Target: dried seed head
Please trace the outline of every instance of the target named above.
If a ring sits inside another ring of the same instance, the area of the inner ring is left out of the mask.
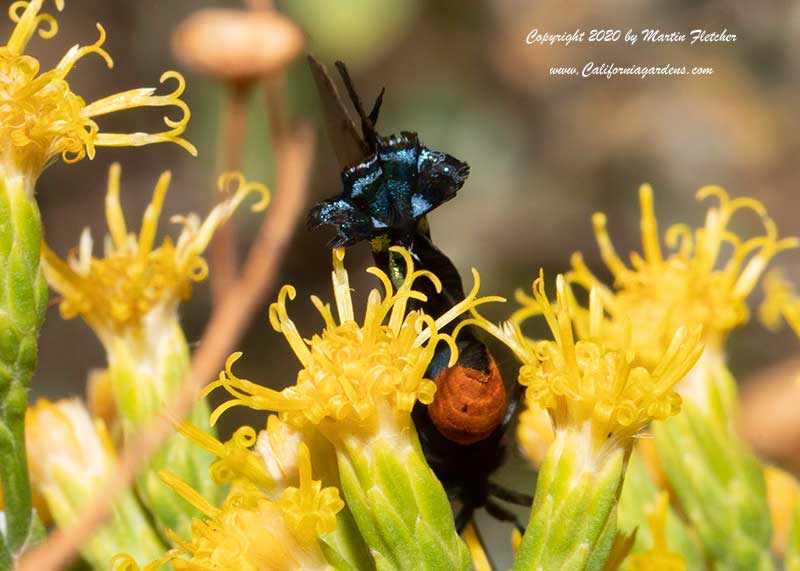
[[[172,39],[173,52],[182,63],[196,72],[231,81],[246,81],[272,74],[280,70],[303,51],[305,40],[302,32],[296,24],[276,11],[251,11],[236,9],[203,9],[192,14],[177,27]]]

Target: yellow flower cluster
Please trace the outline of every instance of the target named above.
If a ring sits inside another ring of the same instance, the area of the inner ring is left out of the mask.
[[[699,201],[714,196],[719,204],[709,208],[703,226],[693,231],[685,224],[672,225],[665,234],[665,243],[672,251],[665,256],[660,245],[657,222],[654,214],[652,188],[644,184],[640,189],[642,242],[644,255],[632,254],[630,268],[619,258],[607,233],[605,215],[597,212],[592,219],[602,258],[614,277],[614,289],[606,286],[588,270],[580,254],[574,254],[572,261],[573,270],[566,276],[569,281],[597,291],[610,317],[603,336],[607,342],[618,347],[624,346],[629,321],[632,329],[631,344],[639,362],[650,367],[655,365],[669,345],[675,332],[681,325],[702,324],[706,344],[715,349],[721,347],[727,333],[747,320],[749,315],[745,300],[756,284],[770,259],[780,251],[797,246],[796,238],[779,239],[777,229],[761,203],[751,198],[730,199],[723,189],[713,186],[704,187],[697,194]],[[750,211],[756,214],[764,229],[761,235],[743,241],[729,227],[732,217],[739,211]],[[575,307],[575,319],[579,337],[586,338],[588,325],[588,312]]]
[[[174,142],[196,155],[195,147],[181,137],[189,120],[190,112],[185,102],[180,99],[185,87],[183,77],[175,72],[166,72],[161,77],[161,82],[173,79],[177,81],[176,89],[168,95],[156,95],[153,88],[136,89],[116,94],[88,104],[72,91],[65,78],[79,60],[92,53],[101,57],[110,68],[114,65],[112,59],[102,47],[106,38],[104,28],[98,24],[99,39],[90,46],[73,46],[53,69],[41,73],[39,61],[24,52],[34,33],[45,39],[54,37],[58,30],[57,20],[50,14],[40,13],[44,0],[14,1],[9,8],[9,16],[16,25],[5,46],[0,47],[0,128],[0,166],[9,172],[24,175],[32,183],[51,158],[61,155],[66,162],[76,162],[87,156],[93,159],[96,146],[139,146],[159,142]],[[141,133],[124,134],[102,133],[94,118],[123,110],[141,107],[168,107],[177,107],[181,113],[180,119],[163,118],[169,130],[155,134]],[[64,0],[55,0],[56,9],[63,10]]]
[[[120,187],[120,166],[116,164],[111,167],[106,200],[106,214],[110,237],[106,244],[105,257],[97,258],[92,255],[93,242],[87,228],[82,235],[79,248],[63,260],[43,245],[43,267],[50,286],[63,296],[60,306],[62,316],[67,319],[81,315],[103,341],[112,334],[139,327],[146,315],[159,306],[172,310],[177,302],[190,296],[192,283],[203,280],[207,274],[207,265],[201,255],[210,241],[216,228],[228,219],[243,200],[254,191],[262,196],[252,210],[260,210],[266,207],[269,197],[265,186],[246,182],[240,174],[226,174],[219,178],[219,189],[228,192],[228,197],[214,208],[202,224],[196,215],[173,217],[171,221],[180,223],[184,226],[176,243],[167,237],[160,246],[154,247],[159,217],[170,180],[170,172],[163,173],[156,186],[152,200],[145,212],[139,234],[129,233],[119,199]]]
[[[210,505],[200,494],[168,472],[162,472],[161,478],[187,501],[205,514],[206,519],[193,521],[191,540],[183,540],[170,533],[170,538],[177,546],[163,558],[145,567],[143,571],[154,571],[170,561],[175,571],[293,571],[299,569],[307,571],[327,571],[333,569],[326,561],[318,542],[319,536],[336,528],[336,514],[345,506],[336,488],[322,487],[321,482],[312,479],[309,451],[305,444],[300,444],[297,452],[299,480],[298,486],[285,489],[277,501],[273,501],[259,488],[245,479],[237,480],[221,508]],[[121,555],[115,558],[114,567],[115,571],[130,571],[140,569],[129,556]]]
[[[231,439],[224,443],[189,422],[183,422],[178,427],[178,431],[186,438],[211,453],[217,458],[210,467],[210,477],[215,483],[223,484],[243,479],[256,486],[270,497],[276,499],[289,487],[297,485],[299,474],[298,447],[301,443],[314,449],[315,453],[315,465],[320,468],[320,454],[323,443],[314,438],[314,434],[303,434],[282,421],[275,415],[269,415],[266,428],[258,433],[247,425],[236,430]]]
[[[317,426],[325,433],[344,431],[352,433],[373,434],[380,428],[380,423],[398,419],[396,412],[409,413],[417,400],[426,404],[431,403],[437,386],[424,375],[439,342],[447,343],[451,350],[451,365],[455,362],[457,350],[451,336],[441,333],[440,329],[460,314],[483,303],[501,299],[492,297],[477,298],[480,277],[474,272],[475,284],[465,299],[437,319],[417,311],[406,311],[409,299],[424,301],[426,296],[413,289],[414,282],[421,277],[429,278],[438,290],[442,286],[437,278],[428,271],[414,271],[410,254],[402,248],[391,248],[404,257],[408,270],[396,292],[389,277],[377,268],[367,270],[380,279],[387,293],[382,297],[377,289],[370,292],[363,324],[356,323],[350,291],[348,275],[343,265],[344,249],[333,251],[333,285],[338,321],[334,319],[329,305],[312,296],[312,301],[324,320],[325,329],[308,340],[304,340],[287,313],[286,300],[295,298],[295,289],[285,285],[276,302],[271,305],[269,314],[272,327],[283,334],[303,367],[298,374],[296,384],[279,392],[237,377],[232,373],[232,365],[241,354],[236,353],[228,361],[225,372],[206,391],[222,386],[235,397],[216,409],[213,420],[232,406],[244,405],[254,409],[278,411],[283,421],[297,428],[309,425]]]
[[[700,326],[681,327],[676,331],[655,365],[651,367],[636,365],[630,335],[626,336],[621,347],[608,343],[602,298],[595,287],[591,291],[588,312],[588,328],[585,338],[576,341],[573,315],[578,308],[566,279],[560,274],[557,278],[557,309],[552,306],[544,291],[544,279],[542,275],[533,283],[534,300],[549,326],[554,340],[533,341],[524,337],[517,323],[510,321],[499,327],[478,316],[460,325],[475,324],[487,330],[510,347],[523,364],[518,381],[527,387],[526,398],[549,411],[556,431],[569,428],[588,431],[593,450],[597,452],[618,446],[629,446],[631,438],[654,419],[664,419],[680,411],[681,397],[672,389],[693,366],[703,351]]]

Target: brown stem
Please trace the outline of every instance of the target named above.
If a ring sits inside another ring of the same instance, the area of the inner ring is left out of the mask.
[[[274,2],[271,0],[245,0],[244,3],[248,9],[253,10],[268,10],[274,8]]]
[[[219,154],[219,171],[235,171],[241,168],[243,150],[246,130],[247,98],[249,84],[231,83],[226,90],[222,119]],[[212,270],[210,281],[212,300],[215,306],[219,304],[236,279],[238,269],[236,247],[236,238],[233,221],[229,220],[218,228],[209,247],[210,266]]]
[[[75,559],[80,547],[104,522],[111,512],[115,500],[133,482],[135,475],[168,436],[174,433],[174,419],[184,418],[194,405],[198,391],[213,378],[248,324],[253,313],[275,278],[278,266],[290,242],[294,230],[305,205],[314,147],[314,134],[310,126],[303,125],[281,139],[275,147],[278,169],[274,200],[249,252],[240,277],[225,293],[219,304],[215,306],[193,357],[190,368],[173,400],[131,443],[120,456],[114,475],[69,528],[55,530],[45,542],[27,554],[19,564],[17,571],[58,571]]]
[[[240,276],[236,277],[235,238],[231,228],[221,228],[224,237],[211,244],[213,310],[187,372],[175,397],[150,424],[145,427],[120,456],[113,477],[72,525],[65,529],[57,529],[40,545],[24,556],[16,571],[59,571],[75,559],[81,546],[108,518],[119,495],[132,484],[137,473],[167,437],[174,433],[174,419],[184,418],[191,410],[201,389],[217,372],[248,325],[254,311],[274,282],[280,262],[285,254],[306,202],[314,149],[314,131],[306,124],[290,131],[282,93],[283,78],[263,79],[266,96],[266,106],[277,166],[275,192],[268,212],[249,251]],[[221,161],[226,171],[240,167],[246,120],[246,85],[233,86],[224,112]],[[245,0],[250,10],[273,8],[272,0]]]
[[[264,78],[261,83],[265,94],[264,105],[269,122],[271,139],[280,146],[280,141],[284,139],[289,133],[289,120],[283,95],[284,91],[284,79],[282,75],[274,78]]]

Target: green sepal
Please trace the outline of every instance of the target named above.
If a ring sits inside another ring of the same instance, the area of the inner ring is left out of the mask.
[[[175,311],[165,311],[161,321],[151,319],[144,328],[115,336],[106,347],[112,391],[119,413],[125,440],[136,438],[137,432],[151,421],[173,397],[189,367],[189,348]],[[146,468],[138,475],[136,489],[143,503],[153,515],[159,531],[172,530],[180,537],[190,537],[192,519],[203,517],[199,511],[177,495],[158,475],[161,470],[168,470],[196,490],[213,505],[218,505],[226,488],[211,481],[209,470],[214,459],[212,454],[177,433],[168,437],[159,449],[150,459]],[[200,399],[193,409],[188,420],[205,432],[215,436],[216,432],[210,425],[210,411],[206,402]]]
[[[775,569],[769,551],[771,528],[762,466],[737,433],[733,424],[736,414],[736,389],[735,382],[724,365],[701,370],[706,375],[703,398],[686,397],[679,415],[653,424],[659,458],[673,490],[688,521],[695,530],[715,569],[721,571],[767,571]]]
[[[590,445],[586,433],[567,430],[558,432],[555,442],[550,446],[539,473],[536,492],[529,523],[514,564],[514,571],[532,571],[542,569],[556,569],[568,571],[581,571],[591,569],[602,569],[609,555],[616,533],[616,508],[628,452],[620,447],[594,456],[589,450]]]
[[[427,464],[421,451],[413,425],[409,422],[405,430],[386,436],[379,436],[366,440],[350,437],[336,446],[340,482],[344,497],[364,541],[368,547],[377,570],[396,571],[410,569],[425,571],[451,570],[455,571],[472,569],[472,562],[466,546],[456,532],[451,507],[444,489]]]
[[[328,562],[338,571],[375,571],[375,564],[353,518],[352,514],[346,505],[336,516],[337,523],[335,531],[320,536],[320,544]]]
[[[618,521],[620,531],[630,534],[636,530],[635,542],[631,552],[640,553],[651,549],[653,545],[653,538],[646,516],[646,507],[655,503],[659,490],[649,473],[639,453],[634,449],[629,462],[618,507]],[[687,571],[707,571],[702,546],[696,534],[670,506],[667,513],[666,534],[669,548],[683,557]]]

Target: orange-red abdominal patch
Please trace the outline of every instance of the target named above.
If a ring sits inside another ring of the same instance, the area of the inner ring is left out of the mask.
[[[428,411],[431,419],[441,434],[450,440],[463,445],[472,444],[488,437],[501,422],[506,410],[506,393],[502,378],[495,363],[492,359],[488,374],[477,370],[457,365],[444,370],[435,380],[437,388],[433,403],[429,404]]]

